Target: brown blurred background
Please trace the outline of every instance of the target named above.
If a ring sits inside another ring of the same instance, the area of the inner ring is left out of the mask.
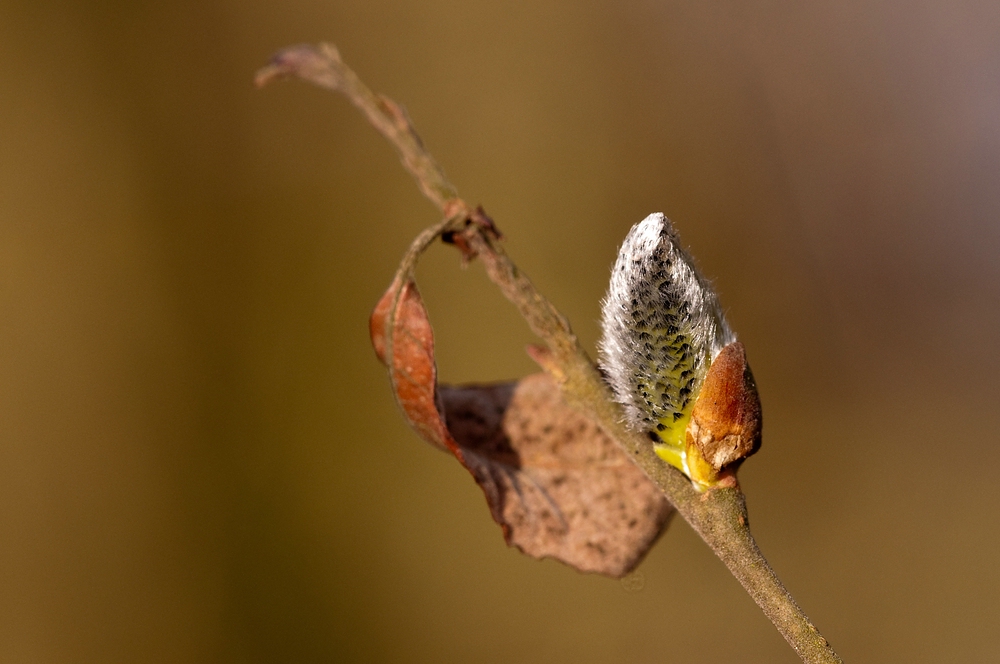
[[[75,2],[3,0],[0,18],[0,662],[796,662],[794,654],[707,548],[677,519],[641,567],[642,590],[507,550],[478,490],[455,462],[421,442],[401,422],[367,338],[367,316],[412,235],[437,219],[387,146],[343,99],[297,82],[254,91],[251,75],[277,48],[329,39],[374,87],[406,105],[430,147],[468,200],[483,203],[508,237],[508,249],[594,348],[599,303],[618,245],[631,225],[654,210],[669,215],[720,291],[731,321],[747,346],[765,405],[765,447],[741,472],[758,541],[792,592],[848,662],[985,662],[994,658],[1000,603],[996,479],[1000,353],[1000,4],[983,0],[936,2],[519,2]],[[436,248],[422,265],[419,277],[437,330],[442,378],[451,382],[511,378],[535,370],[522,349],[533,337],[474,265],[461,272],[453,249]]]

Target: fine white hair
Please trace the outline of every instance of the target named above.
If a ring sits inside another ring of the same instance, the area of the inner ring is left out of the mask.
[[[723,315],[716,295],[707,280],[699,274],[690,256],[683,250],[671,222],[661,213],[653,213],[633,227],[625,239],[612,272],[609,290],[602,304],[602,338],[599,345],[600,363],[618,400],[624,407],[628,425],[646,431],[662,431],[690,411],[711,362],[735,337]]]

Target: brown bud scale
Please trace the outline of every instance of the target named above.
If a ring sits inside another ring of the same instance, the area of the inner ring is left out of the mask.
[[[710,366],[693,410],[686,434],[686,442],[689,452],[694,451],[716,471],[746,458],[756,452],[761,442],[761,407],[755,381],[747,363],[744,346],[738,341],[726,345]]]

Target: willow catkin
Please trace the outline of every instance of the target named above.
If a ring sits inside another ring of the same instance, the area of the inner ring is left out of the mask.
[[[618,401],[623,405],[630,427],[650,433],[662,456],[679,466],[683,466],[685,434],[692,410],[711,362],[735,337],[721,311],[717,297],[708,282],[698,272],[691,258],[680,246],[678,237],[669,220],[661,213],[653,213],[632,228],[622,245],[612,274],[608,293],[602,304],[602,338],[600,342],[600,365],[607,376]],[[671,450],[679,451],[677,463]]]

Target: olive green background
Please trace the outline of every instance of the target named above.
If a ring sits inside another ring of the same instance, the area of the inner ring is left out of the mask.
[[[730,320],[747,347],[765,407],[765,446],[740,472],[758,542],[796,598],[848,662],[983,662],[995,657],[1000,605],[997,465],[1000,305],[1000,5],[991,1],[888,2],[470,2],[310,1],[4,2],[0,6],[0,662],[796,662],[796,657],[720,563],[678,518],[628,585],[527,558],[505,546],[479,491],[455,462],[418,440],[401,421],[367,339],[367,317],[412,236],[437,219],[385,143],[342,98],[294,81],[255,91],[252,72],[282,45],[330,39],[365,79],[406,106],[431,149],[469,202],[482,203],[506,234],[508,250],[593,349],[601,298],[618,243],[649,212],[665,211],[719,290]],[[453,249],[435,247],[418,272],[437,335],[441,376],[450,382],[513,378],[535,370],[522,349],[533,337],[474,264],[462,271]]]

